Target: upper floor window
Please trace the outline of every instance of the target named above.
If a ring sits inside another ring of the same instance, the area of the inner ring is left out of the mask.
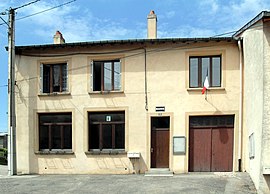
[[[210,87],[221,87],[221,56],[201,56],[199,57],[190,57],[189,60],[189,87],[192,88],[198,88],[203,87],[206,76],[208,76],[208,79]]]
[[[121,65],[120,60],[112,60],[110,61],[93,61],[92,64],[92,87],[93,91],[120,91],[121,89]]]
[[[40,68],[41,82],[41,93],[45,93],[62,92],[67,92],[68,90],[68,81],[67,83],[68,78],[67,67],[67,63],[58,63],[54,64],[41,64]]]
[[[72,114],[70,113],[40,113],[39,116],[39,150],[71,150],[72,148]]]

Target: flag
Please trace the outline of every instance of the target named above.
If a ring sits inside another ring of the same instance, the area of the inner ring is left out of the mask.
[[[207,75],[204,82],[204,86],[202,90],[202,94],[206,93],[204,92],[209,88],[209,84],[208,77]]]

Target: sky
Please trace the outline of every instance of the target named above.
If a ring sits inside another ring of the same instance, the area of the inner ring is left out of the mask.
[[[146,38],[147,32],[147,16],[151,10],[154,10],[158,19],[158,38],[167,38],[176,37],[180,38],[209,37],[238,30],[262,11],[270,11],[270,0],[165,0],[77,0],[64,6],[29,17],[23,19],[19,19],[54,7],[68,2],[72,0],[41,0],[35,3],[17,10],[16,15],[15,30],[15,46],[49,44],[53,43],[53,36],[57,30],[61,31],[67,43],[74,42],[80,42],[100,40],[110,40],[139,39]],[[7,25],[0,25],[0,64],[1,68],[0,73],[0,132],[7,132],[8,128],[7,113],[8,107],[7,103],[8,97],[7,93],[8,65],[8,56],[5,48],[8,44],[7,31]],[[10,7],[15,8],[35,0],[0,0],[0,12],[4,12]],[[1,15],[2,19],[8,21],[7,15]],[[227,36],[233,35],[229,33]]]

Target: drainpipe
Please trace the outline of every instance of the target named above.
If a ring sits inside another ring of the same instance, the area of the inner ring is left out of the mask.
[[[144,49],[144,58],[145,62],[144,60],[145,65],[144,63],[145,67],[145,110],[148,111],[148,95],[147,92],[148,94],[147,87],[147,57],[146,59],[147,55],[147,52],[145,47]]]
[[[243,130],[243,57],[242,42],[242,38],[241,38],[239,39],[238,40],[239,55],[240,61],[239,60],[240,70],[240,87],[239,104],[239,139],[238,156],[238,171],[241,172],[243,168],[242,167],[242,159],[241,161],[243,150]]]

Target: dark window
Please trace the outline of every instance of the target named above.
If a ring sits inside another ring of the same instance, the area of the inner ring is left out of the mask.
[[[208,74],[208,79],[210,87],[221,87],[221,56],[204,56],[202,57],[190,57],[189,62],[189,86],[190,88],[194,88],[203,87],[205,78]]]
[[[152,130],[154,128],[170,128],[170,117],[151,117],[151,126]]]
[[[92,69],[93,83],[93,91],[117,91],[121,90],[121,67],[120,60],[116,60],[112,61],[95,61],[94,60]]]
[[[99,149],[97,150],[110,149],[124,149],[125,147],[125,113],[123,112],[90,112],[88,116],[89,122],[89,149],[92,150]]]
[[[67,63],[62,63],[58,64],[42,64],[41,67],[41,80],[42,84],[41,91],[43,93],[64,92],[68,91],[67,86]]]
[[[57,150],[68,149],[72,149],[72,114],[70,113],[43,113],[39,114],[39,150]]]
[[[234,125],[234,116],[232,115],[228,115],[224,116],[190,116],[190,127],[193,128],[206,128],[223,127],[233,127]]]

